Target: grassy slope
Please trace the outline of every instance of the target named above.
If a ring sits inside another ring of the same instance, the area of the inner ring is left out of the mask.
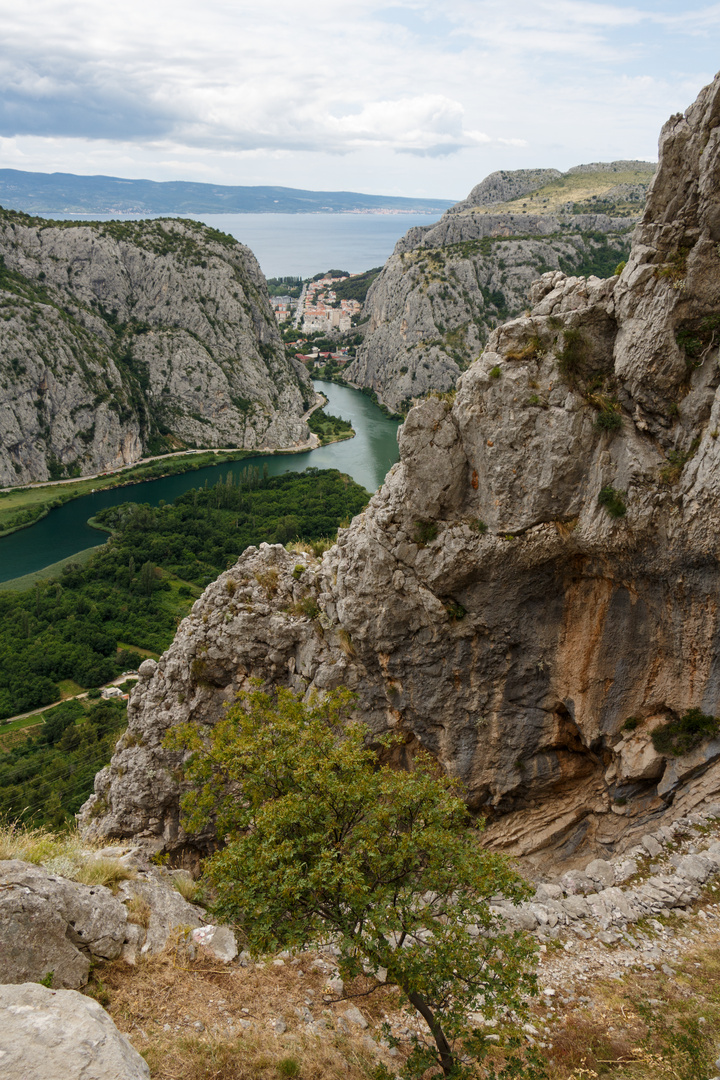
[[[570,174],[552,181],[533,192],[504,203],[485,207],[478,207],[466,212],[489,214],[526,212],[536,214],[552,214],[569,202],[585,204],[594,198],[602,202],[608,191],[620,184],[642,184],[648,187],[653,174],[640,169],[623,172],[604,172]],[[613,200],[618,210],[622,208],[636,215],[642,208],[642,203]]]

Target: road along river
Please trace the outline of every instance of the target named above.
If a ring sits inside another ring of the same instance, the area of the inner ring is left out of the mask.
[[[270,476],[292,471],[302,471],[308,467],[339,469],[373,493],[381,485],[388,470],[398,459],[397,436],[398,422],[390,419],[364,394],[350,388],[319,380],[313,385],[328,398],[327,412],[350,421],[356,433],[354,438],[296,454],[261,455],[130,486],[105,490],[83,496],[55,509],[35,524],[0,539],[0,582],[32,573],[85,549],[103,544],[108,537],[87,525],[87,520],[103,508],[126,502],[158,504],[162,501],[171,502],[186,490],[215,483],[230,471],[237,475],[250,466],[267,467]]]

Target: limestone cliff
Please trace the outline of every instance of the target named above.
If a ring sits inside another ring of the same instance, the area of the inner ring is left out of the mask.
[[[555,268],[574,274],[610,274],[629,251],[629,229],[636,220],[655,166],[641,161],[578,166],[564,175],[556,170],[523,170],[493,173],[434,225],[413,228],[403,237],[368,293],[363,313],[365,323],[364,340],[346,376],[355,385],[372,387],[391,408],[406,411],[410,403],[434,389],[443,392],[452,388],[461,372],[475,360],[493,327],[528,307],[530,283],[541,274]]]
[[[146,452],[196,445],[255,448],[290,445],[307,440],[308,430],[301,416],[313,392],[305,372],[286,360],[262,274],[251,251],[230,237],[192,221],[168,220],[99,223],[49,222],[8,211],[0,211],[0,486],[91,473],[131,462]]]
[[[358,692],[358,714],[377,732],[396,726],[406,733],[406,753],[423,744],[466,786],[468,803],[491,820],[487,839],[520,853],[551,845],[561,854],[626,846],[655,820],[686,811],[720,789],[720,738],[677,758],[654,749],[651,729],[695,707],[720,714],[720,613],[718,604],[720,512],[720,406],[718,359],[720,312],[720,75],[684,116],[672,117],[660,136],[660,164],[623,274],[603,280],[547,272],[532,288],[532,312],[494,330],[482,356],[459,380],[455,397],[430,398],[411,411],[399,435],[401,458],[380,490],[319,564],[276,547],[252,548],[198,600],[159,665],[147,660],[129,709],[130,727],[82,813],[83,827],[96,835],[142,837],[164,849],[202,848],[208,837],[185,837],[178,823],[177,759],[160,745],[167,727],[188,718],[212,724],[250,675],[303,690],[348,685]],[[293,600],[312,595],[320,612],[315,620],[294,613]]]

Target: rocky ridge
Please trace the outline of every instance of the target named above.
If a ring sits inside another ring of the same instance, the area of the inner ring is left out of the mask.
[[[211,724],[252,676],[304,692],[346,685],[358,692],[357,714],[376,732],[398,727],[406,735],[406,755],[422,744],[466,787],[469,806],[489,818],[488,841],[514,853],[569,858],[627,848],[649,830],[697,808],[720,791],[720,739],[705,740],[684,754],[655,751],[653,727],[675,721],[691,708],[718,715],[717,537],[720,407],[715,315],[720,309],[717,176],[720,147],[720,80],[713,82],[683,117],[672,117],[660,136],[660,164],[624,273],[604,280],[547,273],[534,285],[532,313],[496,329],[479,361],[460,378],[454,400],[429,399],[411,411],[399,435],[401,459],[366,509],[318,564],[275,545],[250,550],[199,599],[158,666],[147,660],[129,707],[129,729],[82,812],[83,828],[97,836],[134,837],[177,854],[205,849],[208,837],[185,837],[179,822],[176,757],[161,747],[166,728],[190,718]],[[298,600],[312,598],[317,618],[296,614]]]
[[[137,461],[144,453],[195,446],[257,449],[302,444],[309,436],[302,414],[315,398],[305,368],[286,358],[261,271],[249,249],[228,236],[194,221],[170,220],[89,223],[46,221],[10,211],[0,211],[0,486],[94,473]]]
[[[556,170],[522,170],[492,173],[434,225],[413,227],[396,245],[395,251],[370,289],[363,309],[364,339],[345,375],[355,385],[371,387],[389,407],[404,410],[431,390],[448,391],[481,350],[494,326],[527,307],[531,282],[552,268],[571,274],[610,274],[629,252],[629,229],[635,222],[655,167],[639,161],[577,166],[564,175]],[[587,211],[580,213],[575,203],[560,201],[578,193]]]

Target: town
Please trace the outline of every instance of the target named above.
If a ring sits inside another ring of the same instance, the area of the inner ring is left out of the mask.
[[[328,274],[304,283],[299,298],[294,298],[290,295],[271,296],[271,302],[279,325],[292,320],[296,328],[307,334],[318,332],[326,333],[334,330],[342,333],[350,330],[354,320],[359,316],[362,305],[358,300],[338,298],[334,286],[359,275],[343,274],[330,271]]]

